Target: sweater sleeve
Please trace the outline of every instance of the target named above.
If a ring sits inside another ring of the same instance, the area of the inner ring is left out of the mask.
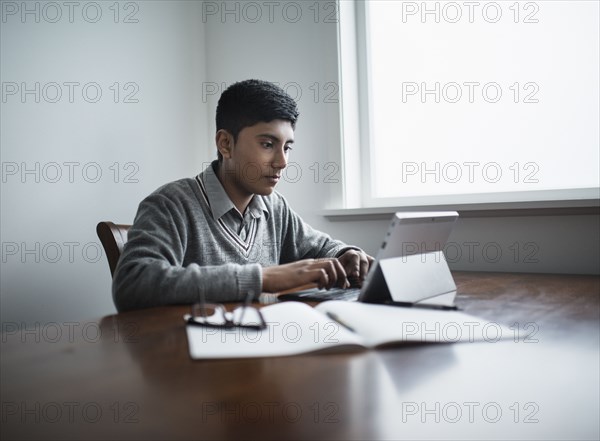
[[[287,203],[284,197],[279,195],[281,199],[283,218],[282,222],[283,228],[283,232],[282,249],[280,263],[288,263],[303,259],[314,258],[339,257],[346,251],[350,249],[361,250],[358,247],[344,244],[343,242],[333,239],[327,234],[313,228],[302,219]]]
[[[206,302],[243,301],[248,292],[253,292],[257,298],[262,288],[262,271],[259,264],[250,264],[244,265],[229,263],[221,265],[209,266],[190,263],[184,266],[188,231],[190,227],[189,213],[165,195],[160,193],[154,193],[145,199],[140,205],[134,222],[128,233],[128,239],[116,269],[113,280],[113,299],[118,311],[122,311],[171,304],[189,304],[199,300],[199,293],[203,291]]]

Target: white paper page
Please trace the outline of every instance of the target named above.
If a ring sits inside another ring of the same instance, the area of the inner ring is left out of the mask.
[[[190,357],[197,359],[245,358],[293,355],[320,350],[337,348],[344,345],[356,345],[363,346],[363,341],[361,337],[345,328],[323,314],[316,311],[308,305],[298,302],[286,302],[261,308],[261,312],[268,325],[266,330],[256,330],[239,328],[227,329],[220,329],[186,325]]]
[[[374,347],[385,343],[400,342],[434,342],[443,343],[485,341],[492,342],[512,337],[514,333],[509,328],[494,322],[489,322],[458,311],[434,310],[414,307],[410,308],[385,305],[367,304],[358,302],[328,301],[318,305],[314,308],[323,313],[333,314],[356,331],[363,339],[367,347]]]

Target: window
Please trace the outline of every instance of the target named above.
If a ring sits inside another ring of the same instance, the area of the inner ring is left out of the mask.
[[[346,207],[409,206],[551,201],[555,204],[598,204],[600,179],[599,114],[599,3],[594,1],[543,1],[469,2],[372,0],[364,2],[340,2],[340,38]]]

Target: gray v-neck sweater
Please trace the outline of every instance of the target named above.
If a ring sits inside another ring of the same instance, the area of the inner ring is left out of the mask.
[[[222,221],[214,219],[204,183],[206,179],[217,179],[210,166],[194,179],[188,178],[176,181],[161,187],[141,202],[133,224],[128,233],[128,239],[116,269],[113,281],[113,298],[118,311],[164,305],[193,303],[199,300],[200,289],[204,294],[205,300],[210,302],[243,301],[251,291],[256,299],[262,290],[262,267],[287,263],[307,258],[337,257],[352,246],[348,246],[310,227],[289,206],[283,196],[276,192],[268,196],[254,196],[262,199],[267,212],[256,220],[244,241]]]

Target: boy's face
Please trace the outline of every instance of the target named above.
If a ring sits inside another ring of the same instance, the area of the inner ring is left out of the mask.
[[[232,147],[233,139],[228,133],[228,146],[225,150],[219,145],[221,141],[217,139],[218,146],[223,156],[222,175],[233,187],[240,196],[248,196],[252,194],[267,195],[271,194],[281,177],[281,172],[287,166],[288,153],[294,141],[294,131],[290,122],[283,120],[274,120],[268,123],[262,122],[242,129],[239,133],[237,141]]]

